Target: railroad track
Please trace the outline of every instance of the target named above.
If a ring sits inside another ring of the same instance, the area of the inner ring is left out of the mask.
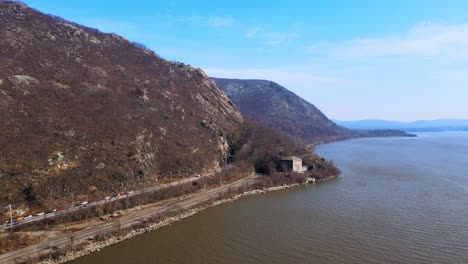
[[[28,219],[24,219],[20,222],[16,222],[13,226],[14,228],[26,225],[51,219],[68,214],[81,210],[88,209],[88,208],[112,202],[123,199],[126,199],[130,197],[154,192],[160,190],[200,180],[204,178],[212,176],[216,173],[220,173],[224,170],[234,167],[231,165],[227,165],[210,173],[203,174],[197,177],[192,177],[178,180],[157,186],[144,188],[144,189],[133,191],[129,193],[107,199],[103,199],[87,204],[84,206],[72,206],[63,210],[51,213],[45,214],[41,216],[34,216]],[[0,231],[8,229],[11,227],[10,224],[0,225]]]
[[[118,225],[123,229],[130,227],[135,224],[141,223],[142,220],[150,218],[160,213],[175,208],[186,209],[200,204],[210,199],[232,187],[238,187],[255,180],[256,174],[225,185],[204,191],[190,194],[178,200],[169,202],[162,205],[144,209],[140,211],[134,212],[130,215],[104,223],[96,221],[90,227],[73,233],[73,240],[76,245],[82,242],[93,238],[96,234],[114,231]],[[51,252],[55,248],[62,248],[71,243],[71,234],[63,233],[55,237],[51,237],[37,244],[1,255],[0,256],[0,263],[10,263],[21,262],[33,257]]]

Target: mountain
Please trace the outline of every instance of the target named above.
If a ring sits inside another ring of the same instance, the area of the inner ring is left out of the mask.
[[[180,63],[170,62],[160,58],[153,52],[114,34],[108,34],[51,16],[43,14],[20,3],[9,1],[0,1],[0,180],[0,204],[28,202],[35,203],[52,199],[58,200],[65,195],[75,192],[91,193],[116,191],[123,182],[128,183],[213,170],[226,162],[232,140],[240,130],[243,118],[227,97],[203,71]]]
[[[334,120],[336,123],[342,126],[352,129],[397,129],[406,131],[410,132],[437,131],[468,131],[468,119],[448,119],[426,120],[422,120],[410,122],[391,121],[374,119],[374,120],[343,121]]]
[[[232,101],[239,109],[243,115],[256,121],[267,125],[308,144],[315,144],[323,142],[348,138],[358,136],[353,131],[337,125],[329,119],[316,107],[280,85],[274,82],[266,80],[246,80],[234,79],[212,78],[222,90],[223,89]]]
[[[232,101],[239,109],[242,114],[250,119],[268,126],[308,145],[316,145],[321,143],[352,138],[365,137],[414,136],[402,131],[393,129],[358,130],[346,128],[336,124],[331,120],[316,107],[287,89],[274,82],[266,80],[247,80],[216,78],[212,78],[222,90],[223,89]]]

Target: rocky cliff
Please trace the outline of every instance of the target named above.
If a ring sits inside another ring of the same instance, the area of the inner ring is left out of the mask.
[[[105,34],[96,30],[41,13],[22,4],[8,1],[0,1],[0,181],[0,202],[21,202],[40,203],[45,200],[58,199],[67,193],[82,192],[86,193],[117,190],[123,184],[178,175],[191,174],[216,169],[226,161],[232,139],[236,136],[243,121],[241,115],[227,97],[203,71],[183,64],[169,62],[158,57],[155,53],[114,34]]]

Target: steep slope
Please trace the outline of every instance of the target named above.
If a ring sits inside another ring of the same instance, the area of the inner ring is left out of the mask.
[[[281,86],[274,82],[265,80],[247,80],[231,79],[213,78],[220,88],[224,90],[234,104],[238,106],[243,115],[257,121],[265,124],[304,142],[308,144],[315,144],[327,141],[342,139],[359,136],[355,132],[337,125],[326,117],[322,112],[313,105]]]
[[[243,121],[242,117],[223,92],[200,70],[182,64],[165,61],[152,52],[114,34],[104,34],[95,29],[87,28],[58,18],[45,15],[22,4],[0,0],[0,181],[0,204],[28,202],[32,204],[60,198],[65,194],[81,192],[85,195],[95,192],[117,190],[122,186],[149,179],[207,171],[217,168],[226,160],[232,139],[236,136]]]

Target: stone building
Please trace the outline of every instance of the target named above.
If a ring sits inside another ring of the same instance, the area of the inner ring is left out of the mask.
[[[291,157],[286,157],[281,159],[281,167],[283,171],[289,171],[300,172],[302,169],[302,159],[299,158],[294,156],[289,156]]]

